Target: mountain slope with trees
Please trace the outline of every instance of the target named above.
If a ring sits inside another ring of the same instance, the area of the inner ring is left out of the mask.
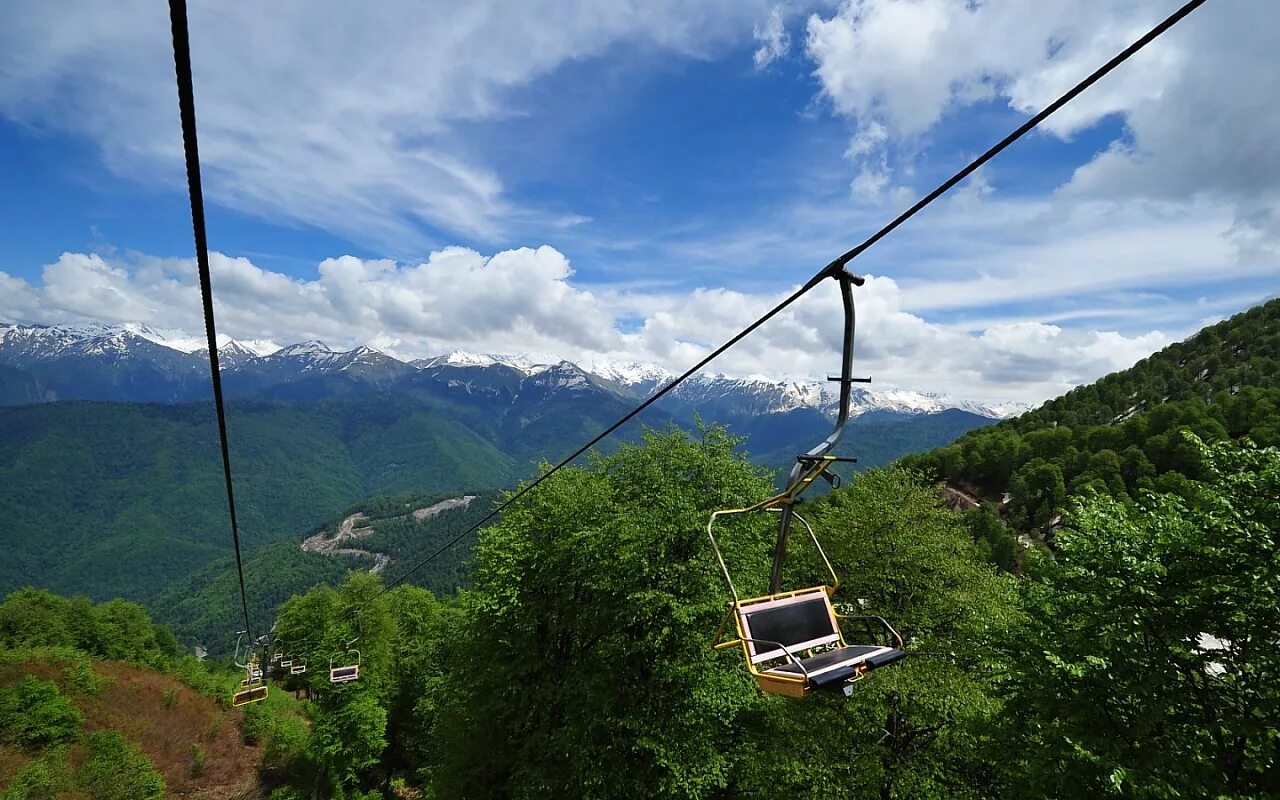
[[[465,506],[447,509],[424,519],[415,519],[412,512],[453,496],[449,495],[404,495],[366,499],[346,509],[339,517],[309,532],[335,531],[343,517],[363,513],[362,526],[374,529],[372,534],[359,540],[357,547],[389,556],[390,578],[403,572],[485,516],[494,507],[495,493],[479,493]],[[203,645],[211,655],[229,654],[234,642],[227,632],[238,628],[241,615],[236,570],[229,553],[166,587],[150,605],[157,619],[173,630],[183,643]],[[246,589],[255,629],[267,630],[283,602],[320,584],[337,586],[350,571],[367,571],[374,562],[367,558],[306,552],[299,547],[301,535],[245,551],[243,561]],[[413,574],[409,582],[440,595],[450,595],[467,583],[466,574],[474,540],[469,537]]]
[[[228,553],[226,511],[214,416],[208,403],[177,405],[70,401],[0,408],[0,505],[9,515],[0,532],[0,592],[29,583],[101,599],[118,596],[151,603],[162,589]],[[307,402],[232,401],[228,407],[229,432],[242,536],[250,549],[297,537],[365,498],[400,492],[475,492],[500,488],[533,471],[540,459],[558,460],[630,409],[633,399],[595,388],[555,393],[547,385],[580,377],[567,368],[547,371],[520,396],[502,401],[507,414],[495,414],[487,392],[511,392],[511,386],[487,387],[475,382],[481,372],[442,367],[449,379],[423,381],[408,391]],[[870,411],[852,422],[846,450],[860,455],[860,468],[885,464],[907,452],[939,445],[990,419],[956,409],[912,417]],[[830,420],[810,409],[740,421],[734,431],[749,434],[758,464],[788,466],[798,450],[830,428]],[[662,427],[671,417],[652,408],[613,437],[624,441],[638,437],[642,423]]]
[[[776,797],[1059,799],[1205,797],[1251,800],[1280,793],[1280,754],[1276,749],[1280,623],[1280,451],[1182,438],[1204,469],[1184,494],[1148,494],[1131,506],[1100,495],[1073,502],[1058,536],[1056,558],[1033,559],[1020,579],[986,564],[963,517],[941,506],[928,479],[900,467],[878,470],[804,505],[843,583],[834,599],[887,618],[904,634],[908,658],[839,692],[795,699],[760,694],[735,653],[710,647],[729,597],[705,537],[707,514],[769,495],[771,476],[749,463],[721,428],[695,437],[670,429],[558,473],[479,534],[467,591],[443,597],[409,584],[386,591],[378,576],[351,572],[339,587],[320,585],[283,603],[276,625],[292,657],[310,666],[302,676],[274,676],[269,700],[223,717],[258,747],[255,762],[235,761],[250,789],[277,798],[767,798]],[[156,797],[155,772],[171,787],[197,767],[194,749],[176,761],[130,733],[134,718],[101,719],[119,738],[97,744],[76,719],[93,713],[77,694],[103,674],[102,658],[134,662],[138,681],[162,672],[226,698],[238,677],[220,666],[175,658],[175,638],[129,602],[99,605],[24,589],[0,606],[0,684],[19,687],[19,703],[0,698],[0,713],[18,715],[1,730],[21,732],[26,743],[0,747],[0,791],[16,797],[52,796],[51,781],[92,781],[100,774],[143,776],[128,797]],[[755,594],[766,586],[775,521],[764,514],[725,526],[721,543],[744,593]],[[813,586],[825,573],[815,553],[797,536],[790,549],[785,587]],[[49,647],[76,648],[89,656],[88,672],[72,663],[51,673],[29,654]],[[139,717],[178,721],[189,701],[179,686],[171,716],[162,713],[168,690],[138,697]],[[358,635],[360,680],[333,686],[323,665],[357,656],[347,649]],[[99,749],[101,770],[78,766],[84,747]],[[189,741],[200,727],[170,732]]]
[[[171,633],[151,621],[141,607],[118,599],[94,606],[83,598],[67,599],[39,590],[21,590],[0,602],[0,796],[7,800],[33,800],[58,797],[131,800],[158,800],[164,796],[235,797],[257,789],[256,767],[262,759],[262,747],[247,746],[242,714],[225,708],[227,693],[236,680],[229,672],[209,669],[181,651]]]
[[[1070,496],[1096,492],[1130,502],[1143,490],[1183,492],[1204,474],[1198,452],[1180,432],[1189,431],[1207,441],[1248,439],[1260,445],[1280,444],[1280,300],[1273,300],[1206,328],[1185,341],[1173,344],[1127,369],[1075,389],[1021,416],[966,434],[949,446],[903,460],[910,465],[998,501],[1006,490],[1011,496],[1010,515],[1019,527],[1043,525],[1055,517]]]
[[[33,582],[63,592],[148,601],[171,582],[228,553],[226,505],[212,408],[206,404],[178,406],[92,403],[59,403],[5,409],[0,415],[0,505],[8,514],[0,535],[0,591]],[[370,495],[418,490],[459,491],[500,487],[516,477],[515,461],[441,405],[402,396],[298,405],[254,403],[230,405],[228,413],[241,533],[249,548],[296,536],[334,517],[341,510]]]

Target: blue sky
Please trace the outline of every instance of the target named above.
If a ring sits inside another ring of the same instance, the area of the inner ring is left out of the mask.
[[[636,359],[680,369],[937,183],[1176,7],[1167,0],[1054,0],[1033,6],[1013,0],[854,0],[819,4],[666,0],[643,5],[563,0],[523,5],[386,3],[373,15],[333,2],[282,10],[193,3],[192,34],[215,283],[223,329],[236,338],[371,343],[405,358],[453,348],[550,353],[578,359]],[[1039,400],[1116,368],[1277,292],[1280,158],[1256,131],[1280,128],[1280,111],[1261,107],[1256,88],[1280,77],[1280,62],[1264,33],[1280,11],[1246,0],[1216,0],[865,258],[863,355],[888,384],[984,399]],[[77,14],[22,0],[0,10],[0,319],[35,323],[93,319],[193,328],[199,323],[166,19],[155,3],[83,4]],[[839,320],[833,292],[819,293],[725,359],[729,373],[820,374],[832,363]]]

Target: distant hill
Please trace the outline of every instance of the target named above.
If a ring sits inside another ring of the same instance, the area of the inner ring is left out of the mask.
[[[1260,445],[1280,445],[1280,300],[1273,300],[1212,326],[1141,361],[1134,366],[1073,390],[1015,418],[966,434],[952,444],[903,461],[998,502],[1009,492],[1008,515],[1023,528],[1049,521],[1070,495],[1093,491],[1129,499],[1142,489],[1177,491],[1200,475],[1198,457],[1180,435],[1184,428],[1207,440],[1248,438]]]
[[[0,505],[7,517],[0,531],[0,594],[30,582],[69,594],[151,601],[165,586],[229,552],[225,498],[212,409],[207,404],[165,405],[61,403],[5,409],[0,415]],[[466,423],[460,414],[423,398],[391,397],[326,402],[307,405],[233,403],[228,410],[242,537],[247,548],[298,537],[363,498],[382,493],[418,490],[460,491],[507,486],[519,475],[515,460]]]
[[[396,577],[486,515],[499,497],[495,492],[464,495],[465,503],[457,503],[458,494],[408,495],[372,498],[359,502],[306,534],[333,534],[346,518],[359,515],[360,538],[341,547],[381,554],[390,559],[383,574],[390,579]],[[226,655],[233,643],[226,634],[238,627],[241,613],[233,559],[227,554],[169,585],[151,604],[157,621],[169,626],[185,645],[201,644],[213,655]],[[371,570],[375,559],[355,555],[306,552],[299,546],[304,536],[299,535],[248,550],[243,559],[247,593],[256,629],[268,629],[282,601],[322,583],[337,585],[351,570]],[[471,536],[415,573],[408,582],[444,595],[465,584],[465,572],[475,538]]]

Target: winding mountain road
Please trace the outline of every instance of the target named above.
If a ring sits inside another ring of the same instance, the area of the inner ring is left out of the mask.
[[[331,556],[349,556],[371,558],[374,562],[368,573],[375,575],[381,574],[391,562],[391,557],[386,554],[345,546],[350,543],[373,535],[377,530],[371,525],[355,527],[368,518],[362,511],[344,518],[334,533],[323,531],[306,538],[301,545],[301,550]],[[415,522],[422,522],[450,510],[467,507],[478,496],[466,495],[444,500],[429,506],[412,511],[409,515]]]
[[[374,533],[375,529],[369,526],[356,528],[356,523],[366,520],[366,515],[362,512],[347,517],[341,522],[337,531],[333,534],[323,531],[305,539],[300,548],[306,552],[313,552],[328,555],[352,556],[373,558],[374,563],[369,572],[376,575],[384,571],[391,560],[387,554],[343,546],[344,543],[368,537]]]

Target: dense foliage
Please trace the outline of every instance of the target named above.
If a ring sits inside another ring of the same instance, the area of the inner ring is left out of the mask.
[[[95,605],[85,597],[64,598],[43,590],[26,588],[9,595],[0,606],[0,650],[61,649],[75,650],[95,658],[121,660],[158,667],[165,666],[182,656],[182,650],[173,634],[167,628],[153,623],[144,608],[137,604],[118,599]]]
[[[82,721],[81,713],[60,693],[57,684],[31,676],[25,676],[18,684],[0,690],[0,739],[23,747],[36,748],[67,741],[75,736]]]
[[[483,534],[475,554],[471,590],[444,601],[415,586],[380,594],[372,577],[355,574],[338,590],[321,587],[285,603],[277,629],[310,669],[290,686],[306,686],[315,696],[310,754],[294,785],[303,792],[319,780],[333,792],[373,789],[396,777],[428,786],[440,797],[771,797],[780,786],[803,797],[826,790],[857,797],[973,794],[994,783],[982,746],[984,730],[1000,707],[990,674],[981,667],[980,648],[1019,618],[1013,580],[984,565],[961,519],[938,507],[930,487],[902,470],[875,472],[815,504],[807,516],[823,532],[830,556],[849,581],[846,596],[894,619],[914,643],[932,652],[864,683],[853,698],[817,698],[798,703],[760,695],[734,654],[713,652],[709,639],[724,615],[728,594],[706,544],[705,523],[710,511],[767,496],[771,478],[744,460],[724,431],[712,428],[695,440],[675,431],[657,434],[582,468],[562,471]],[[725,528],[725,550],[744,591],[761,591],[766,580],[773,521],[764,517]],[[332,687],[322,667],[355,657],[346,644],[356,636],[364,680]],[[810,586],[824,575],[812,550],[797,544],[788,580]]]
[[[1205,474],[1198,450],[1180,434],[1187,430],[1208,441],[1249,439],[1260,445],[1280,445],[1280,300],[1274,300],[1206,329],[1139,362],[1133,367],[1074,390],[1012,420],[967,434],[951,445],[905,461],[910,465],[999,499],[1004,491],[1011,493],[1011,515],[1018,527],[1041,525],[1055,517],[1070,497],[1096,491],[1129,503],[1144,490],[1185,493]]]
[[[1033,797],[1051,795],[1070,785],[1079,796],[1117,795],[1139,798],[1196,797],[1274,797],[1280,795],[1280,746],[1275,722],[1280,719],[1280,504],[1280,450],[1243,450],[1225,443],[1206,448],[1189,436],[1187,446],[1203,456],[1205,476],[1186,495],[1146,495],[1135,510],[1102,495],[1076,504],[1056,542],[1056,560],[1044,562],[1024,587],[1029,619],[1008,649],[1013,668],[1005,685],[1010,698],[1003,735],[1023,758],[1018,792]]]
[[[275,798],[407,796],[420,789],[426,797],[930,798],[1268,797],[1280,791],[1274,720],[1279,718],[1280,609],[1280,451],[1183,440],[1203,468],[1196,485],[1127,504],[1100,495],[1075,503],[1057,538],[1055,558],[1032,559],[1020,579],[989,565],[977,514],[957,515],[939,504],[933,485],[908,469],[873,470],[804,508],[843,582],[836,598],[892,620],[907,640],[908,660],[864,678],[848,698],[836,693],[797,700],[761,695],[733,652],[717,653],[708,646],[728,597],[704,536],[709,512],[767,496],[771,477],[744,460],[723,430],[709,429],[696,438],[671,430],[554,476],[483,534],[475,549],[470,589],[446,598],[409,584],[385,592],[379,577],[352,572],[340,587],[319,586],[285,601],[276,627],[286,654],[309,667],[301,676],[274,675],[270,698],[243,711],[243,738],[259,749],[260,780]],[[147,618],[27,589],[0,605],[3,646],[119,647],[174,670]],[[97,778],[61,754],[67,725],[46,724],[57,731],[4,791],[24,798]],[[722,541],[742,592],[764,588],[773,522],[765,517],[726,524]],[[794,539],[785,583],[814,586],[825,574],[813,548]],[[359,662],[361,680],[333,686],[327,667]],[[47,710],[57,708],[56,694],[34,684],[26,690]],[[120,634],[95,633],[110,620],[125,619]],[[395,519],[396,502],[368,510]],[[101,742],[118,767],[130,758]]]

